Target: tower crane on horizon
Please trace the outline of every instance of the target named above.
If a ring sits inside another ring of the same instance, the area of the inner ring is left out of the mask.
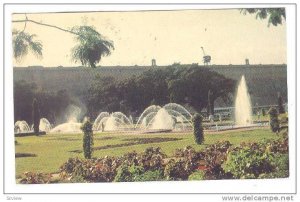
[[[201,47],[201,48],[203,52],[203,61],[204,65],[209,65],[211,61],[211,56],[210,55],[206,55],[206,54],[203,47]]]

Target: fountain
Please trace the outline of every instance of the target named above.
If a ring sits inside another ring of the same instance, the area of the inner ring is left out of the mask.
[[[175,122],[173,118],[167,111],[165,108],[161,108],[154,117],[153,120],[153,121],[149,128],[155,130],[172,130],[174,127]]]
[[[17,121],[14,126],[14,132],[17,133],[26,133],[31,131],[31,129],[26,121],[22,120],[23,121]]]
[[[268,125],[267,121],[264,122],[254,123],[252,119],[252,108],[250,95],[249,95],[245,78],[244,74],[240,80],[237,89],[235,101],[234,113],[235,119],[234,123],[224,124],[218,125],[218,123],[215,123],[209,130],[215,131],[232,130],[244,128],[257,127],[263,127]]]
[[[250,96],[248,92],[246,81],[244,75],[241,78],[241,79],[238,86],[237,91],[235,102],[235,125],[238,126],[244,126],[251,125],[252,123],[252,108]]]
[[[49,132],[51,129],[52,128],[50,123],[46,118],[42,118],[40,119],[39,130],[42,131]]]
[[[67,122],[59,125],[50,130],[51,133],[82,133],[81,128],[82,122],[81,124],[78,120],[79,115],[80,117],[81,110],[78,106],[72,105],[70,105],[66,110],[65,116],[67,120]]]
[[[110,116],[106,119],[106,120],[104,128],[105,131],[114,131],[119,130],[117,129],[121,126],[120,125],[116,117]]]
[[[128,118],[126,115],[121,112],[115,112],[110,114],[107,112],[101,112],[96,119],[93,125],[93,130],[98,131],[111,131],[124,130],[128,130],[132,128],[133,123],[132,119]]]
[[[138,119],[137,124],[136,122],[135,128],[139,127],[141,125],[146,127],[147,125],[147,118],[148,118],[147,116],[151,115],[155,115],[161,107],[156,105],[152,105],[148,107],[147,107],[142,113]]]
[[[30,133],[34,131],[33,126],[32,124],[31,128],[26,121],[22,120],[23,121],[17,121],[14,126],[14,131],[16,134],[21,133]],[[51,129],[51,125],[49,121],[45,118],[41,118],[40,121],[39,128],[40,132],[49,132]]]
[[[191,121],[192,115],[182,106],[178,104],[174,103],[170,103],[168,104],[167,104],[162,107],[155,105],[150,106],[144,110],[144,111],[140,116],[135,126],[136,129],[141,129],[151,131],[160,131],[181,130],[185,130],[192,127]],[[179,123],[180,127],[179,128],[177,123]]]
[[[80,133],[82,132],[80,128],[81,128],[82,123],[74,122],[69,122],[61,124],[50,130],[51,133]]]

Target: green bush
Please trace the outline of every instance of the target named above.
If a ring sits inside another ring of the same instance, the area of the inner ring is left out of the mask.
[[[143,167],[139,166],[132,165],[130,166],[125,163],[126,164],[122,164],[117,170],[117,173],[115,177],[114,182],[135,182],[154,181],[158,181],[163,180],[163,172],[160,170],[150,171],[145,171]]]
[[[200,170],[198,171],[193,172],[190,176],[189,174],[188,180],[190,181],[195,180],[204,180],[205,178],[205,173],[207,172],[203,171]]]
[[[225,171],[228,172],[232,173],[235,178],[240,179],[246,178],[247,179],[252,179],[257,178],[262,174],[266,174],[270,173],[274,171],[275,167],[273,163],[274,159],[274,155],[272,153],[268,153],[260,150],[254,149],[248,146],[244,146],[242,147],[237,147],[231,150],[228,154],[228,156],[226,161],[222,166]]]
[[[287,154],[278,154],[274,156],[273,161],[273,162],[275,169],[273,172],[265,174],[266,173],[260,174],[258,178],[262,179],[279,178],[285,178],[289,177],[289,155]]]
[[[157,170],[153,171],[147,171],[144,173],[140,175],[136,175],[134,178],[134,181],[141,181],[139,182],[148,181],[159,181],[164,180],[163,172],[160,170]]]
[[[163,160],[168,156],[162,152],[160,147],[155,148],[153,147],[148,147],[150,148],[146,148],[144,152],[140,153],[132,152],[124,154],[121,158],[123,162],[127,163],[129,165],[142,166],[145,171],[152,170],[152,171],[157,170],[163,170]]]
[[[84,133],[83,140],[83,146],[84,156],[86,159],[90,159],[92,157],[93,147],[93,136],[92,123],[88,120],[82,125],[81,129]]]
[[[117,168],[121,165],[121,161],[119,158],[115,157],[103,157],[105,158],[83,160],[76,158],[71,158],[65,163],[60,167],[60,176],[62,180],[64,180],[70,178],[72,183],[73,182],[110,182],[114,179],[117,172]]]
[[[198,113],[193,116],[193,131],[195,142],[198,144],[202,144],[204,141],[203,131],[202,122],[202,116]]]
[[[229,141],[224,141],[211,145],[200,151],[196,151],[190,146],[183,149],[176,149],[174,158],[168,158],[159,148],[148,147],[143,153],[130,152],[120,157],[107,157],[95,159],[85,159],[71,158],[60,167],[60,176],[63,181],[80,182],[124,182],[147,181],[170,180],[207,180],[241,178],[279,178],[289,176],[288,153],[288,139],[287,132],[282,132],[279,134],[283,136],[275,140],[267,140],[256,143],[242,143],[237,147],[233,147]]]
[[[287,154],[289,149],[288,142],[288,137],[286,133],[284,133],[281,135],[283,136],[276,140],[268,140],[262,141],[259,145],[260,149],[264,149],[265,152],[271,152],[275,154],[279,153],[282,154]]]
[[[230,173],[226,173],[223,169],[221,165],[226,161],[227,157],[227,153],[229,149],[232,145],[229,141],[222,141],[211,145],[207,147],[202,151],[203,153],[203,158],[205,162],[207,168],[206,173],[206,178],[209,179],[225,179],[230,178],[232,177]]]
[[[191,174],[193,170],[191,166],[188,161],[186,161],[179,159],[171,159],[166,165],[164,171],[164,176],[166,179],[167,180],[187,180],[189,175]]]
[[[70,178],[70,182],[75,183],[87,183],[89,182],[85,179],[86,178],[80,175],[75,175]]]
[[[176,149],[175,152],[175,157],[178,158],[179,158],[187,162],[190,166],[192,170],[195,170],[199,165],[199,161],[204,158],[203,152],[199,152],[195,151],[195,149],[190,146],[188,146],[183,149]]]
[[[79,164],[82,164],[82,161],[80,159],[76,158],[69,158],[60,168],[60,172],[63,173],[69,174],[74,172],[75,171],[75,167]]]
[[[130,166],[125,163],[124,163],[117,169],[117,173],[115,177],[114,182],[132,182],[136,181],[136,177],[138,180],[140,175],[141,176],[144,172],[144,171],[143,167],[139,166],[132,165]]]

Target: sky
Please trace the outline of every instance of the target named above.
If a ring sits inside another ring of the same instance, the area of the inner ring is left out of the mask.
[[[156,65],[169,65],[175,63],[187,64],[196,63],[203,64],[202,60],[203,54],[201,47],[203,47],[206,54],[212,57],[211,64],[245,64],[245,59],[248,58],[251,64],[281,64],[286,63],[286,28],[285,21],[283,25],[275,26],[268,26],[267,20],[260,20],[255,18],[255,15],[243,15],[238,9],[228,9],[226,10],[193,10],[126,12],[102,12],[80,13],[43,13],[27,14],[28,19],[30,19],[64,28],[71,29],[73,26],[84,25],[94,26],[98,32],[114,43],[115,48],[110,56],[103,57],[98,65],[105,66],[112,66],[151,65],[151,60],[156,59]],[[76,43],[72,34],[48,27],[38,25],[31,23],[27,23],[25,31],[32,34],[37,34],[36,39],[43,43],[43,59],[37,59],[34,55],[29,54],[19,62],[13,61],[15,66],[24,66],[41,65],[45,67],[70,66],[79,66],[82,64],[72,61],[70,55],[72,48]],[[25,23],[12,23],[12,28],[22,30]],[[13,14],[13,20],[25,19],[25,14]]]

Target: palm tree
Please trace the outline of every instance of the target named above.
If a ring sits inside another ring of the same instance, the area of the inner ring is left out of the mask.
[[[72,48],[72,59],[76,62],[80,61],[84,66],[89,66],[95,68],[97,63],[99,63],[101,59],[103,56],[107,56],[111,54],[111,50],[115,49],[114,48],[113,42],[105,39],[101,34],[96,31],[94,27],[90,26],[78,26],[72,28],[72,32],[77,33],[75,38],[78,42],[78,44]]]
[[[14,58],[18,61],[23,58],[27,54],[29,50],[38,57],[42,57],[42,49],[43,47],[41,43],[42,42],[36,41],[33,39],[37,36],[35,34],[31,35],[30,34],[23,31],[18,31],[14,30],[12,33],[13,37],[13,54]]]

